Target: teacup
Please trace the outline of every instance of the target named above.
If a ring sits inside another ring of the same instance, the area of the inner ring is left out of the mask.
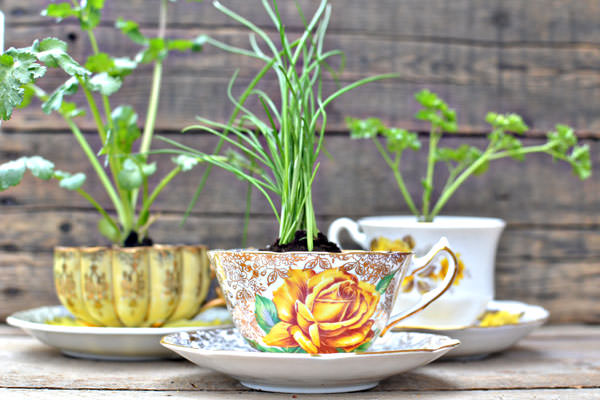
[[[419,301],[401,312],[391,314],[396,300],[404,295],[400,290],[400,285],[408,272],[414,252],[349,251],[340,253],[316,252],[293,252],[279,253],[263,251],[228,250],[209,250],[209,257],[217,276],[234,323],[244,338],[258,351],[294,353],[304,352],[313,354],[364,351],[368,349],[374,340],[400,321],[424,309],[442,295],[452,284],[458,271],[455,256],[446,239],[442,238],[425,256],[413,260],[414,273],[426,268],[439,252],[446,251],[451,259],[441,285],[421,294]]]
[[[330,240],[339,244],[341,231],[347,230],[351,237],[360,247],[367,250],[410,250],[419,255],[424,253],[441,236],[447,237],[452,244],[458,259],[458,275],[451,289],[438,301],[426,310],[402,322],[402,326],[421,327],[436,327],[451,328],[472,325],[485,310],[488,303],[494,296],[494,263],[498,241],[505,224],[503,220],[492,218],[466,217],[454,217],[442,216],[429,223],[420,222],[413,216],[386,216],[384,217],[368,217],[356,221],[346,218],[340,218],[331,224],[328,233]],[[403,294],[396,303],[397,311],[419,301],[421,291],[439,284],[449,260],[439,255],[430,267],[408,277],[404,282],[401,289]]]
[[[56,247],[54,254],[54,277],[57,295],[62,304],[78,319],[89,325],[115,327],[156,327],[172,321],[191,318],[202,309],[219,305],[218,300],[202,305],[208,293],[211,280],[206,246],[187,246],[155,245],[151,247],[122,248],[118,247]]]

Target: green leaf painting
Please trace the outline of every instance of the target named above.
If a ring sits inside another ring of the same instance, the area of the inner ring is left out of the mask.
[[[396,270],[391,273],[380,280],[376,286],[376,289],[379,293],[383,295],[384,294],[391,283],[398,270]]]
[[[260,295],[256,295],[255,302],[255,315],[257,322],[266,334],[270,333],[271,328],[280,321],[277,314],[277,310],[274,303],[269,299]]]

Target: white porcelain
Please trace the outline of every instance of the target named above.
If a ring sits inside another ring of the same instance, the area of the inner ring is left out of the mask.
[[[438,216],[430,223],[419,222],[414,216],[386,216],[382,217],[368,217],[356,221],[346,218],[338,219],[331,224],[328,234],[329,239],[339,244],[339,237],[342,230],[347,230],[354,241],[363,249],[370,249],[374,240],[382,237],[392,241],[410,236],[416,246],[412,249],[418,257],[442,236],[447,237],[454,251],[459,254],[464,267],[462,277],[459,270],[459,275],[452,288],[443,295],[440,299],[425,310],[401,323],[408,326],[433,325],[447,327],[471,325],[485,309],[488,302],[494,298],[494,278],[496,250],[499,238],[505,225],[503,220],[491,218]],[[415,286],[405,295],[399,296],[394,308],[394,314],[412,306],[419,297],[419,288]],[[426,276],[416,276],[415,281],[435,285],[435,281]],[[436,261],[439,269],[443,256],[438,256]]]
[[[233,377],[249,388],[273,392],[296,393],[332,393],[364,390],[374,387],[383,379],[424,365],[433,361],[459,345],[460,341],[439,335],[405,332],[392,332],[378,339],[369,351],[364,353],[342,353],[313,355],[302,353],[278,353],[260,352],[253,349],[235,328],[230,329],[215,329],[193,332],[180,332],[166,336],[160,343],[166,347],[201,367],[211,369]]]
[[[542,307],[515,301],[497,301],[489,301],[487,309],[491,311],[501,310],[516,314],[522,314],[519,323],[494,327],[471,326],[446,329],[436,327],[416,326],[397,328],[397,330],[433,333],[445,335],[461,341],[461,345],[444,356],[444,358],[481,358],[493,353],[505,350],[511,347],[534,330],[544,324],[549,316],[549,312]]]
[[[175,355],[160,345],[161,338],[169,333],[202,329],[210,329],[199,327],[126,328],[116,327],[89,327],[50,325],[45,322],[60,317],[73,317],[63,306],[50,306],[32,309],[15,313],[7,318],[8,324],[22,329],[30,335],[50,346],[58,349],[63,353],[70,356],[82,358],[105,360],[131,361],[146,360],[162,358],[171,358]],[[200,320],[205,321],[229,319],[230,317],[227,311],[221,308],[208,310],[197,317]],[[228,324],[220,327],[232,326]]]

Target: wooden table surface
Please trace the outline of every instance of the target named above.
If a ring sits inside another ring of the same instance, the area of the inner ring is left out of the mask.
[[[543,327],[524,339],[515,347],[501,354],[491,356],[483,360],[469,362],[439,361],[416,370],[387,379],[370,391],[332,395],[301,395],[265,393],[246,389],[234,380],[224,375],[200,368],[183,360],[147,362],[103,362],[68,358],[16,329],[0,325],[0,399],[32,398],[36,399],[141,398],[240,399],[291,399],[320,398],[355,399],[533,399],[600,399],[600,326],[570,325]]]

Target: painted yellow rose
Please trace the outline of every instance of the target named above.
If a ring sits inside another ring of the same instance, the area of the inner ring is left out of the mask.
[[[273,299],[279,320],[262,340],[269,346],[288,347],[300,347],[308,353],[334,353],[341,349],[348,352],[371,340],[375,334],[371,329],[373,322],[372,317],[381,296],[374,286],[366,282],[359,281],[356,277],[338,269],[330,269],[317,274],[312,270],[291,270],[281,286],[273,292]]]

